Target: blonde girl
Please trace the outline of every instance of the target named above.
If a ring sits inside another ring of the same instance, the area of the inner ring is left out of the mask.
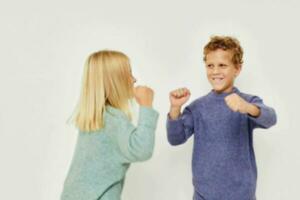
[[[131,69],[128,57],[121,52],[105,50],[93,53],[87,59],[84,70],[82,87],[80,99],[73,119],[75,124],[79,131],[75,150],[69,171],[65,180],[63,190],[61,196],[61,200],[120,200],[126,172],[131,162],[144,161],[150,158],[152,154],[154,145],[154,135],[157,123],[158,113],[152,107],[154,93],[150,88],[143,86],[134,87],[135,79],[131,73]],[[129,103],[131,98],[135,98],[139,105],[139,118],[136,128],[131,122],[131,117]]]

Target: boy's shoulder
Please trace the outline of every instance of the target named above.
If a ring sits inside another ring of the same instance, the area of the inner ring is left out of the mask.
[[[199,97],[193,100],[187,107],[191,108],[192,109],[196,109],[202,106],[202,105],[204,106],[211,101],[211,92],[210,92],[205,95]],[[240,91],[236,88],[236,93],[244,99],[249,102],[252,102],[257,100],[261,100],[261,98],[256,95],[242,92]]]
[[[197,107],[201,107],[201,105],[205,105],[206,102],[209,101],[209,92],[208,94],[201,96],[193,100],[187,107],[191,108],[192,109],[196,109]]]
[[[240,96],[245,100],[249,102],[252,102],[257,99],[259,99],[261,98],[257,96],[257,95],[245,93],[244,92],[240,92],[238,93],[239,95]]]

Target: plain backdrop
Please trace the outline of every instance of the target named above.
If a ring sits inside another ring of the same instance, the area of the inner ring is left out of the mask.
[[[192,96],[189,102],[198,97],[207,94],[210,90],[202,60],[203,46],[208,42],[211,35],[230,35],[239,38],[245,53],[244,58],[245,62],[241,73],[235,84],[241,91],[260,96],[266,104],[275,108],[278,116],[278,124],[267,130],[256,130],[254,140],[258,169],[257,200],[300,200],[300,165],[299,106],[300,96],[298,87],[300,74],[299,57],[300,36],[299,17],[300,1],[285,0],[237,1],[176,1],[172,0],[150,1],[129,0],[125,1],[60,1],[56,0],[48,1],[1,1],[0,12],[0,57],[1,67],[0,80],[1,104],[0,119],[0,199],[13,200],[21,199],[40,200],[58,200],[73,153],[77,132],[73,126],[66,123],[76,105],[79,95],[84,61],[90,53],[103,49],[112,49],[122,51],[130,57],[133,72],[139,84],[145,84],[153,88],[155,92],[154,108],[160,112],[160,116],[156,134],[156,145],[153,157],[147,162],[132,164],[127,175],[123,195],[123,200],[187,200],[192,199],[191,155],[193,143],[193,138],[183,145],[175,147],[169,145],[166,138],[165,121],[169,107],[168,96],[169,91],[178,87],[187,87],[191,90]]]

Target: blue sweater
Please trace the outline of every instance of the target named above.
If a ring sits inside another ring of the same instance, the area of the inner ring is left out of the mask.
[[[179,145],[184,143],[190,136],[194,135],[194,143],[192,161],[192,166],[194,191],[194,199],[199,200],[255,200],[255,195],[257,175],[257,170],[253,145],[253,129],[258,128],[268,128],[276,123],[276,115],[274,109],[265,105],[260,97],[242,93],[235,87],[231,93],[236,93],[244,99],[260,108],[260,115],[256,118],[230,110],[224,99],[229,93],[223,93],[219,94],[213,91],[204,96],[197,99],[187,106],[179,118],[175,120],[167,119],[167,132],[168,140],[171,145]]]

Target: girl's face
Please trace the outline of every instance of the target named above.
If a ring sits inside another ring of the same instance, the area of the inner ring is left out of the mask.
[[[132,90],[132,97],[134,97],[134,85],[136,82],[137,81],[135,77],[133,76],[131,68],[130,69],[130,73],[129,71],[130,75],[129,73],[130,78],[129,76],[130,82],[130,83]]]
[[[135,77],[133,76],[132,71],[130,68],[130,80],[133,87],[134,87],[134,85],[136,82],[137,81]]]

